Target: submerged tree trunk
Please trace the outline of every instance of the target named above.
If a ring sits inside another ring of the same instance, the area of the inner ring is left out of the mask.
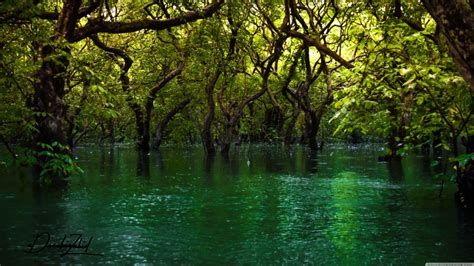
[[[215,113],[214,89],[214,88],[222,72],[219,66],[215,72],[213,76],[209,82],[206,87],[206,95],[207,99],[208,111],[205,117],[203,126],[202,135],[202,140],[203,144],[206,154],[211,155],[215,153],[214,140],[212,134],[212,125],[214,121]]]
[[[205,151],[207,155],[213,155],[215,152],[214,139],[212,133],[212,125],[214,121],[215,115],[215,107],[214,92],[216,84],[223,71],[223,69],[228,62],[228,61],[232,60],[235,52],[235,47],[237,42],[237,38],[238,32],[240,25],[234,25],[234,22],[232,18],[231,13],[229,13],[228,20],[231,27],[231,34],[229,42],[228,52],[226,57],[218,65],[211,79],[207,85],[205,90],[207,99],[208,111],[205,117],[202,133],[202,140]]]
[[[294,91],[289,88],[289,86],[296,72],[296,69],[302,54],[303,50],[303,46],[300,46],[296,53],[292,63],[290,66],[289,72],[282,87],[282,93],[285,98],[289,101],[291,105],[293,110],[291,115],[290,120],[285,130],[284,143],[285,146],[288,146],[294,143],[294,139],[293,134],[296,123],[301,112],[301,107]]]
[[[263,124],[264,128],[267,132],[276,131],[281,137],[281,133],[283,129],[284,121],[284,113],[283,109],[276,99],[273,93],[269,88],[266,93],[268,94],[272,104],[272,108],[266,110],[265,115],[265,119]]]
[[[306,144],[312,150],[318,150],[319,148],[317,141],[317,134],[318,134],[322,117],[333,100],[332,89],[332,84],[330,75],[330,71],[325,60],[325,54],[321,52],[321,64],[317,70],[310,64],[310,56],[309,47],[306,43],[303,47],[304,49],[305,82],[301,84],[296,93],[291,93],[298,105],[296,108],[301,109],[305,114],[303,138],[302,142]],[[309,94],[312,85],[317,79],[323,72],[326,83],[326,95],[321,95],[321,100],[322,100],[317,108],[313,107],[312,101]],[[287,132],[288,136],[291,133]]]
[[[402,91],[399,96],[400,103],[393,101],[393,100],[389,102],[388,110],[392,123],[391,129],[388,138],[388,152],[383,156],[378,157],[379,161],[383,161],[400,160],[402,156],[399,151],[404,147],[405,138],[408,134],[406,130],[409,125],[410,119],[411,106],[413,101],[413,94],[410,92],[406,93]],[[401,79],[398,79],[398,82],[401,86],[405,81]],[[395,88],[392,84],[388,84],[394,88]]]
[[[284,119],[284,115],[282,110],[281,107],[277,107],[273,106],[265,111],[265,114],[263,124],[262,122],[264,134],[262,138],[262,140],[269,140],[273,140],[274,134],[275,132],[277,136],[281,136],[281,132],[283,128]]]
[[[380,161],[386,161],[398,160],[402,159],[398,151],[402,144],[401,142],[404,137],[400,129],[403,125],[403,119],[400,119],[400,123],[396,124],[398,122],[400,113],[394,103],[390,103],[393,104],[389,106],[388,110],[392,121],[396,121],[393,123],[396,125],[392,125],[390,131],[387,142],[387,146],[388,152],[383,156],[379,156],[378,159]]]
[[[114,60],[117,55],[125,61],[121,65],[116,59],[115,61],[120,65],[122,72],[120,76],[121,85],[124,92],[128,94],[127,99],[128,104],[135,114],[136,126],[136,146],[138,150],[143,152],[148,153],[150,149],[150,126],[154,102],[157,96],[157,93],[181,73],[184,68],[187,55],[186,53],[176,46],[177,50],[181,53],[181,60],[177,67],[162,77],[158,83],[151,88],[143,107],[133,100],[130,89],[130,80],[128,76],[128,72],[134,61],[129,57],[125,51],[105,45],[96,35],[90,37],[98,47],[107,52]]]
[[[294,139],[293,134],[296,123],[301,111],[300,111],[299,107],[295,106],[289,122],[287,125],[285,132],[284,143],[285,146],[288,146],[294,143]]]
[[[229,153],[231,145],[231,143],[233,139],[233,131],[230,125],[226,124],[224,133],[220,140],[220,147],[221,145],[220,151],[222,155],[227,156]]]
[[[116,143],[116,139],[115,124],[113,119],[110,119],[108,123],[109,130],[109,134],[110,144],[113,145]]]
[[[150,148],[150,126],[152,115],[152,111],[154,107],[154,102],[157,96],[157,93],[162,89],[170,82],[178,76],[184,69],[187,57],[187,53],[180,48],[175,44],[176,49],[181,53],[181,60],[174,70],[169,72],[153,87],[151,89],[148,96],[147,96],[144,109],[145,109],[145,113],[143,130],[139,136],[138,149],[143,151],[148,152]],[[163,125],[163,131],[170,119],[180,110],[190,102],[186,102],[183,107],[178,107],[177,111],[173,115],[172,113],[170,117]]]
[[[314,111],[310,111],[305,114],[305,118],[304,139],[304,143],[307,144],[310,149],[314,151],[314,150],[318,150],[317,137],[317,136],[319,129],[320,123],[320,119]]]
[[[239,116],[233,116],[226,120],[224,124],[224,132],[221,137],[220,140],[220,144],[221,148],[220,151],[222,155],[227,156],[230,150],[231,146],[231,145],[235,139],[235,138],[238,133],[237,126],[239,122]]]
[[[401,156],[398,154],[399,142],[397,141],[398,135],[396,130],[392,130],[389,137],[388,138],[387,144],[388,152],[383,156],[378,157],[379,161],[384,161],[401,160]]]
[[[65,2],[57,21],[54,35],[52,36],[49,44],[34,44],[42,62],[41,66],[33,75],[35,79],[33,86],[34,92],[32,98],[28,100],[27,104],[34,113],[38,132],[34,137],[32,148],[38,152],[37,158],[36,171],[38,177],[42,176],[47,169],[48,177],[53,186],[62,185],[67,183],[64,178],[66,174],[62,171],[58,169],[56,170],[46,165],[54,158],[46,155],[39,155],[39,153],[45,149],[43,145],[47,145],[53,148],[52,152],[61,155],[71,156],[71,151],[67,146],[69,137],[65,133],[65,125],[67,110],[67,105],[64,100],[65,92],[65,75],[69,62],[70,51],[66,44],[73,36],[76,22],[78,18],[77,14],[81,4],[81,0],[71,0]]]
[[[63,0],[60,12],[47,12],[34,15],[35,17],[48,20],[55,24],[54,29],[49,41],[41,44],[37,43],[33,44],[36,54],[40,55],[41,66],[33,75],[34,80],[33,85],[34,92],[27,100],[27,106],[34,112],[37,132],[34,136],[30,146],[37,152],[37,162],[35,170],[42,178],[46,172],[53,183],[65,183],[64,177],[68,175],[71,169],[77,168],[72,162],[71,151],[67,144],[71,142],[65,127],[66,116],[68,107],[64,100],[66,94],[65,85],[65,76],[71,55],[68,45],[85,39],[101,32],[106,32],[114,34],[134,32],[144,29],[163,30],[167,29],[212,16],[225,2],[221,0],[217,0],[204,7],[202,10],[190,11],[184,14],[178,19],[171,18],[150,20],[144,19],[133,21],[104,21],[101,17],[97,19],[95,15],[89,16],[101,6],[103,1],[87,1],[88,6],[84,5],[82,0]],[[127,58],[122,58],[126,61],[122,67],[121,80],[128,80],[126,72],[132,63],[127,62]],[[48,148],[49,154],[56,153],[57,157],[40,153]],[[78,24],[79,19],[87,17],[87,23]],[[61,163],[47,164],[60,157]],[[33,1],[35,6],[41,1]],[[124,88],[129,84],[123,84]]]
[[[38,132],[34,138],[33,149],[40,153],[45,149],[43,145],[47,145],[53,148],[52,153],[70,156],[71,154],[70,150],[61,148],[57,145],[52,145],[55,143],[65,146],[69,138],[65,136],[65,123],[67,110],[67,106],[63,99],[65,92],[65,83],[62,75],[65,71],[68,64],[67,58],[62,58],[58,63],[45,58],[55,55],[54,47],[46,46],[42,50],[43,63],[41,67],[35,74],[36,80],[34,84],[34,96],[29,104],[34,113]],[[47,169],[48,162],[54,158],[44,155],[37,155],[37,163],[35,167],[35,175],[38,179],[43,176],[43,171]],[[66,184],[63,173],[59,171],[48,173],[49,180],[53,186],[62,186]]]
[[[149,147],[150,137],[150,121],[148,117],[142,112],[141,111],[135,112],[136,124],[137,135],[136,138],[136,146],[138,150],[145,153],[149,152],[150,146]]]
[[[155,131],[156,133],[155,139],[153,145],[153,149],[158,149],[160,146],[163,138],[164,132],[168,124],[176,114],[185,108],[191,101],[190,99],[186,99],[170,110],[160,122],[157,126]]]

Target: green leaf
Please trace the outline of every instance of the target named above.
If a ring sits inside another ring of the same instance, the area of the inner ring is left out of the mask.
[[[422,97],[418,97],[416,103],[417,101],[417,105],[422,105],[424,101],[424,98]]]
[[[472,154],[462,154],[456,157],[454,160],[458,162],[461,167],[463,167],[467,165],[471,160],[474,160],[474,153],[470,153]]]
[[[399,71],[400,75],[404,76],[412,72],[413,70],[410,68],[401,68]]]

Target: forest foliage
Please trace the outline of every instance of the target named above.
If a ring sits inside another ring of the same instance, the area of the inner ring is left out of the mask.
[[[0,138],[14,155],[13,143],[35,150],[34,163],[40,167],[42,175],[59,171],[65,176],[77,170],[70,157],[74,146],[91,143],[104,144],[134,142],[145,153],[163,143],[202,144],[208,153],[218,150],[226,154],[232,146],[243,142],[302,143],[313,149],[319,149],[325,141],[380,141],[386,143],[388,158],[398,157],[417,147],[443,148],[458,156],[460,139],[469,140],[474,131],[473,116],[473,3],[465,1],[429,1],[395,0],[351,1],[244,0],[240,1],[141,0],[137,1],[117,0],[51,0],[41,1],[26,0],[22,1],[3,1],[0,5]],[[460,15],[467,18],[457,24]]]

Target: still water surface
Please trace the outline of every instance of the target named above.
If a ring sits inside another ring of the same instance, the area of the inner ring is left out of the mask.
[[[0,203],[1,211],[0,244],[0,261],[1,265],[44,263],[98,263],[129,264],[150,262],[156,264],[293,264],[310,263],[334,265],[387,264],[403,264],[422,265],[427,261],[474,261],[474,220],[457,209],[453,202],[454,184],[446,184],[442,197],[438,199],[439,181],[432,178],[437,170],[430,166],[431,159],[414,155],[404,159],[402,164],[379,163],[376,159],[381,149],[371,146],[340,146],[336,145],[315,155],[298,146],[290,152],[275,146],[247,146],[235,151],[226,159],[219,157],[205,159],[201,147],[186,148],[166,147],[143,158],[130,148],[79,148],[75,153],[85,173],[74,177],[69,191],[52,193],[32,190],[31,179],[26,169],[3,169],[0,173]],[[82,233],[86,243],[93,236],[88,252],[104,254],[103,256],[71,255],[60,257],[60,252],[51,249],[32,254],[24,253],[38,232],[50,232],[52,241],[60,241],[65,234]]]

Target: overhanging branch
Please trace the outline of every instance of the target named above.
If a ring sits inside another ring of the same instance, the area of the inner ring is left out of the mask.
[[[154,20],[146,19],[128,22],[117,22],[105,21],[98,19],[92,19],[83,27],[76,30],[76,33],[72,41],[75,42],[79,41],[89,36],[99,33],[128,33],[146,29],[157,30],[163,30],[178,26],[204,18],[212,16],[224,3],[224,0],[214,0],[213,2],[205,7],[201,10],[188,12],[179,17],[160,20]]]

